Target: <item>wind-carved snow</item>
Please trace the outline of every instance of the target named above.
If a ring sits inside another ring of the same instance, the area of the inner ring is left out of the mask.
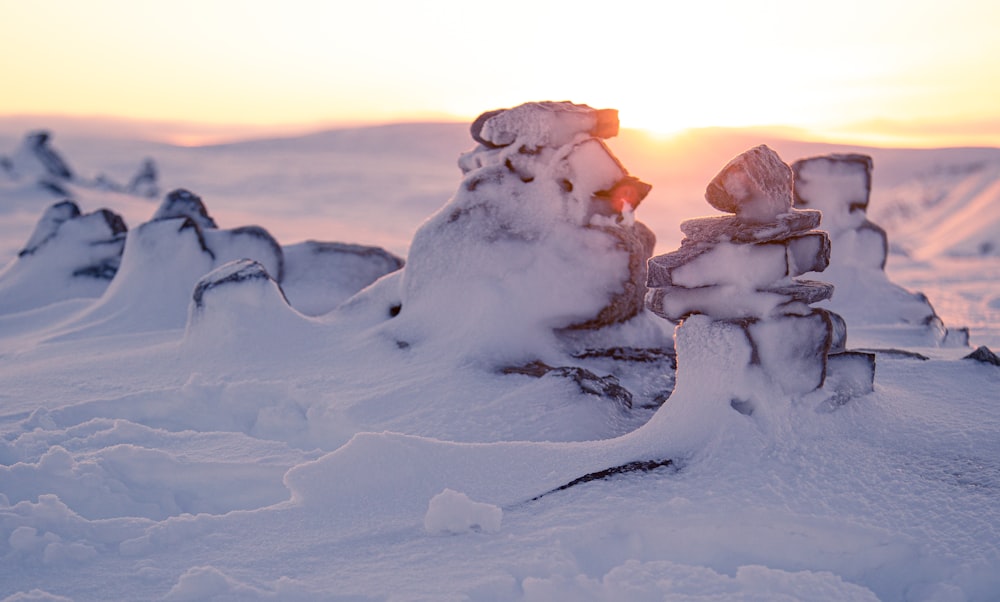
[[[694,291],[673,345],[676,325],[633,303],[645,290],[645,246],[636,220],[644,189],[609,151],[608,112],[534,102],[519,111],[488,113],[472,131],[486,142],[463,156],[465,172],[447,209],[460,209],[470,232],[450,228],[446,209],[430,219],[406,265],[357,240],[274,246],[261,230],[217,229],[186,213],[151,221],[156,207],[68,182],[82,215],[107,205],[130,224],[117,273],[103,293],[64,299],[0,317],[0,599],[343,599],[600,600],[684,598],[902,600],[991,600],[999,589],[1000,406],[992,402],[997,367],[962,357],[971,349],[908,345],[879,356],[877,371],[845,354],[856,337],[854,324],[778,319],[738,328],[703,314],[735,308],[758,288],[776,289],[740,309],[770,319],[790,294],[799,310],[825,287],[788,288],[823,262],[824,246],[810,212],[756,211],[720,242],[718,217],[682,230],[688,238],[707,237],[715,246],[659,273]],[[993,264],[982,256],[973,264],[900,263],[908,282],[934,283],[934,305],[989,325]],[[33,212],[11,249],[35,247],[31,229],[52,201],[0,176],[0,188]],[[279,147],[263,143],[254,149],[200,149],[186,165],[191,178],[220,157],[253,159]],[[382,130],[344,134],[358,150],[385,144],[393,157],[431,142],[398,140]],[[815,386],[815,355],[787,341],[830,338],[824,386],[796,398],[788,393]],[[218,224],[257,221],[221,202],[206,194]],[[47,220],[36,255],[58,240],[71,220]],[[402,160],[380,163],[367,188],[387,187]],[[222,169],[210,175],[223,188],[241,186],[242,174]],[[375,223],[399,208],[370,203],[363,208]],[[315,152],[325,137],[282,143]],[[533,156],[509,139],[527,141],[548,144]],[[289,210],[306,200],[276,191]],[[746,251],[765,240],[797,241]],[[471,176],[488,175],[470,192]]]

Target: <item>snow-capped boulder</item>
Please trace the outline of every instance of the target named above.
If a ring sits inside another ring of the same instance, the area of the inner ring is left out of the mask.
[[[383,276],[401,269],[404,264],[404,260],[379,247],[331,242],[307,241],[283,247],[285,266],[281,284],[290,303],[300,312],[312,316],[328,313],[353,295]]]
[[[167,194],[165,198],[151,219],[153,221],[187,218],[197,227],[200,239],[206,250],[213,258],[215,265],[220,265],[240,258],[250,258],[259,261],[277,281],[281,281],[284,271],[284,260],[282,248],[269,232],[258,226],[245,226],[220,231],[214,219],[209,213],[201,197],[185,189],[176,189]]]
[[[184,217],[189,218],[199,227],[203,229],[214,229],[218,227],[215,221],[209,214],[200,196],[185,189],[177,189],[169,192],[150,220],[154,221]]]
[[[483,342],[498,335],[497,324],[502,324],[505,338],[525,340],[559,328],[596,328],[627,320],[643,310],[645,263],[656,239],[650,230],[634,219],[633,212],[648,192],[649,186],[630,176],[600,138],[617,133],[617,117],[614,111],[600,111],[580,104],[544,102],[486,113],[473,124],[472,133],[480,146],[460,156],[459,165],[465,177],[454,197],[418,229],[413,239],[403,277],[401,319],[439,325],[438,332],[460,326]]]
[[[831,247],[828,233],[812,229],[820,218],[818,212],[793,210],[791,169],[767,146],[759,146],[732,160],[708,185],[705,196],[711,205],[735,214],[731,216],[695,219],[680,225],[687,235],[677,251],[649,259],[647,305],[652,312],[679,324],[677,331],[677,384],[713,373],[695,365],[688,358],[705,356],[703,348],[729,347],[731,356],[723,363],[737,365],[742,376],[734,374],[726,381],[732,386],[716,400],[743,414],[753,414],[776,397],[799,399],[823,388],[827,375],[829,354],[846,350],[846,329],[843,319],[829,311],[809,306],[832,296],[833,286],[827,283],[798,278],[810,272],[825,270],[830,261]],[[848,381],[859,391],[870,392],[872,383]],[[874,357],[867,354],[866,358],[874,374]],[[716,341],[704,340],[711,335]]]
[[[305,324],[304,318],[291,308],[279,284],[273,279],[263,264],[250,259],[239,259],[222,264],[199,279],[191,292],[184,343],[192,347],[211,350],[227,346],[245,352],[251,348],[264,348],[297,333],[292,329]]]
[[[0,272],[0,314],[36,308],[67,299],[100,297],[117,271],[120,263],[127,228],[120,216],[106,209],[83,215],[76,203],[67,200],[50,206],[44,213],[24,247],[13,261]]]
[[[802,159],[793,163],[795,207],[819,209],[822,213],[821,226],[830,234],[832,245],[829,268],[823,276],[835,285],[836,293],[824,306],[842,315],[851,326],[860,327],[886,325],[896,327],[907,327],[918,343],[934,345],[949,344],[968,344],[963,330],[949,333],[926,297],[920,293],[913,293],[891,282],[884,271],[888,249],[888,239],[885,231],[867,218],[873,163],[870,156],[858,154],[832,154]]]

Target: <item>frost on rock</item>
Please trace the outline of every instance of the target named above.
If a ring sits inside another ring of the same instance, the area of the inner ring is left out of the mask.
[[[452,199],[416,231],[402,279],[400,318],[442,325],[439,331],[463,331],[483,342],[501,335],[511,341],[539,336],[534,333],[565,329],[595,329],[629,320],[643,310],[646,261],[651,254],[656,238],[646,226],[634,220],[633,212],[651,188],[630,175],[601,140],[618,132],[617,112],[564,102],[542,102],[483,114],[472,126],[472,136],[480,145],[460,157],[459,165],[465,177]]]
[[[677,332],[678,384],[715,373],[685,359],[707,357],[698,347],[706,345],[729,349],[730,358],[708,360],[739,367],[723,380],[723,401],[742,414],[753,414],[769,397],[760,393],[762,388],[796,400],[823,388],[830,370],[830,353],[846,351],[846,327],[842,318],[829,311],[809,306],[830,297],[835,289],[828,283],[798,278],[808,273],[823,271],[830,263],[831,247],[828,233],[811,229],[820,221],[818,212],[793,210],[791,170],[770,148],[761,145],[735,158],[710,183],[705,194],[710,204],[735,214],[725,218],[700,218],[683,223],[680,228],[688,235],[677,251],[649,259],[647,306],[655,313],[679,324]],[[850,371],[838,392],[850,388],[853,395],[872,391],[874,372],[874,355],[854,354],[871,369]],[[710,336],[730,342],[720,346],[705,339]],[[696,315],[705,316],[693,322],[688,319]]]
[[[965,329],[951,330],[946,328],[925,296],[920,293],[913,293],[891,282],[884,271],[888,250],[887,232],[866,217],[871,189],[873,162],[870,156],[859,154],[831,154],[798,160],[793,165],[795,206],[822,211],[822,227],[829,232],[833,247],[825,277],[836,286],[837,293],[825,305],[840,314],[854,327],[883,325],[908,326],[921,342],[932,345],[968,345],[968,333]]]
[[[119,215],[106,209],[83,215],[76,203],[67,200],[50,206],[41,217],[36,227],[18,256],[0,272],[0,313],[8,313],[36,308],[67,299],[100,297],[117,272],[120,264],[127,227]]]
[[[260,347],[294,334],[294,328],[303,322],[300,315],[291,308],[280,286],[261,263],[250,259],[239,259],[221,265],[199,279],[191,296],[186,332],[187,343],[199,346],[216,348],[221,345],[234,344],[243,352],[253,347]]]

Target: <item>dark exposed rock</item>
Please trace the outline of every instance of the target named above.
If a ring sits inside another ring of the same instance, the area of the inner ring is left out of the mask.
[[[594,472],[589,473],[535,497],[529,501],[535,501],[547,495],[568,489],[572,487],[592,481],[608,479],[614,476],[636,472],[645,473],[653,472],[663,468],[672,468],[677,471],[677,464],[671,460],[654,460],[636,461]]]
[[[216,229],[217,225],[213,218],[209,215],[205,206],[200,197],[185,189],[177,189],[167,194],[164,200],[151,219],[153,221],[184,217],[191,219],[198,227],[206,229]]]
[[[971,353],[963,357],[963,359],[967,359],[989,364],[996,366],[1000,366],[1000,358],[987,347],[985,346],[980,346]]]
[[[706,200],[715,208],[738,216],[749,222],[771,222],[779,215],[790,212],[792,205],[792,171],[775,152],[764,144],[744,152],[730,161],[709,184],[706,190]]]
[[[571,379],[580,388],[581,392],[610,400],[625,408],[631,408],[633,401],[632,393],[621,385],[617,377],[610,375],[601,377],[586,369],[574,366],[566,367],[552,367],[540,361],[535,361],[519,366],[504,367],[499,371],[503,374],[520,374],[539,378],[545,376],[553,376]]]
[[[601,349],[587,349],[581,353],[575,354],[574,357],[581,359],[605,358],[617,361],[641,363],[654,363],[666,360],[672,361],[676,368],[676,354],[674,349],[654,348],[616,347]]]

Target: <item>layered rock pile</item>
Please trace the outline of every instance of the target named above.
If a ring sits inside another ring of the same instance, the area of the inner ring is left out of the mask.
[[[733,159],[708,185],[705,197],[712,206],[733,215],[692,219],[680,224],[686,236],[679,250],[649,260],[647,307],[658,315],[681,324],[677,335],[678,384],[685,378],[685,369],[690,370],[689,379],[700,368],[684,363],[685,347],[709,344],[702,336],[725,337],[729,363],[738,367],[737,374],[731,374],[733,407],[744,413],[752,413],[760,400],[754,399],[757,388],[746,380],[771,383],[784,395],[797,399],[823,387],[828,373],[828,359],[837,354],[853,367],[852,389],[871,390],[875,358],[866,354],[846,354],[846,325],[837,314],[810,305],[830,298],[834,289],[830,283],[798,278],[808,273],[824,271],[830,262],[831,245],[828,233],[814,229],[821,221],[820,211],[793,209],[792,171],[770,147],[758,146]],[[682,334],[691,315],[703,314],[688,330],[697,329],[700,335]],[[688,357],[699,357],[700,351],[688,349]]]
[[[866,217],[871,189],[873,162],[870,156],[859,154],[831,154],[801,159],[792,164],[794,175],[794,203],[796,207],[822,211],[821,225],[830,235],[833,245],[829,268],[824,276],[836,287],[838,293],[824,305],[840,314],[853,326],[894,325],[907,327],[918,334],[923,343],[934,345],[947,344],[968,345],[968,334],[966,329],[947,330],[924,294],[911,292],[891,282],[884,270],[888,253],[888,239],[886,231]]]
[[[403,277],[400,316],[419,315],[424,323],[434,323],[433,315],[446,316],[451,324],[463,323],[472,331],[485,324],[501,322],[531,338],[535,332],[565,329],[594,329],[629,320],[643,310],[645,270],[655,242],[653,233],[632,215],[651,187],[630,176],[602,140],[618,133],[618,112],[564,102],[537,102],[482,114],[473,124],[470,132],[478,147],[460,156],[459,165],[465,177],[454,197],[415,232]]]

